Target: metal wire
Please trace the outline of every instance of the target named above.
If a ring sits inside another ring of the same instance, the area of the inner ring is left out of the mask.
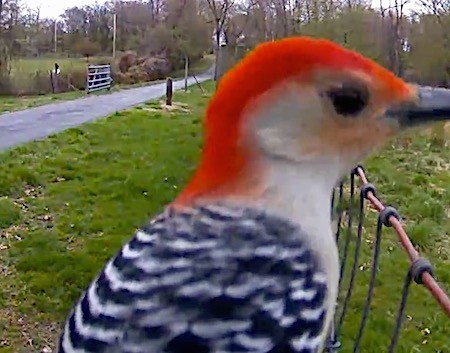
[[[353,213],[355,190],[355,176],[361,181],[361,188],[359,194],[359,198],[357,236],[354,240],[355,247],[349,281],[344,298],[340,305],[341,310],[336,310],[335,319],[330,330],[328,343],[326,351],[330,353],[336,353],[341,346],[340,337],[342,331],[345,327],[345,320],[349,303],[351,299],[356,280],[356,276],[363,236],[364,212],[365,200],[368,200],[372,207],[379,212],[377,223],[376,235],[372,257],[372,264],[368,291],[362,312],[360,325],[353,347],[353,353],[359,353],[362,339],[369,317],[378,268],[383,227],[392,227],[397,234],[401,245],[406,251],[411,263],[403,284],[401,300],[399,306],[390,344],[386,351],[394,353],[400,337],[402,323],[411,285],[414,280],[419,285],[424,285],[441,306],[444,312],[450,317],[450,299],[434,279],[431,263],[419,255],[402,226],[398,212],[392,207],[386,206],[377,198],[375,186],[369,183],[362,166],[358,166],[350,173],[350,188],[347,212],[348,216],[344,244],[341,254],[340,276],[339,287],[340,291],[348,260],[349,245],[352,241]],[[342,181],[338,186],[337,210],[338,226],[336,232],[336,241],[338,245],[341,233],[341,224],[343,212],[344,184]],[[336,190],[332,195],[332,213],[336,210]]]
[[[368,292],[365,305],[363,311],[361,322],[356,340],[354,345],[353,352],[355,353],[359,351],[360,342],[362,338],[369,313],[370,309],[370,305],[373,297],[373,293],[378,267],[378,263],[380,251],[380,247],[382,231],[382,227],[383,225],[380,217],[378,217],[377,228],[374,253],[372,263],[371,273]]]
[[[342,221],[342,216],[343,194],[343,181],[341,181],[339,187],[338,210],[337,208],[338,215],[337,222],[338,228],[337,226],[336,240],[338,243],[339,241],[341,230],[340,226]]]
[[[450,319],[450,297],[446,294],[433,277],[432,274],[425,271],[421,275],[421,279],[424,285],[440,305]],[[407,253],[411,261],[414,262],[420,258],[419,254],[412,243],[402,226],[400,221],[394,217],[389,217],[389,222],[395,230],[399,238],[401,244]],[[367,198],[380,213],[385,207],[379,199],[372,193],[368,193]],[[357,173],[364,184],[368,184],[368,182],[362,167],[357,167]]]
[[[403,319],[407,301],[409,295],[409,291],[412,281],[411,270],[409,269],[407,274],[405,278],[404,286],[403,286],[401,302],[399,306],[398,315],[397,313],[396,323],[394,331],[390,345],[388,351],[390,353],[394,353],[395,349],[397,345],[400,334],[401,326]]]
[[[340,291],[340,285],[341,285],[347,261],[348,250],[350,244],[352,227],[353,213],[354,191],[354,183],[355,177],[354,173],[351,173],[350,180],[350,195],[349,204],[347,212],[348,216],[347,229],[345,243],[343,253],[341,260],[340,274],[339,289]]]
[[[342,310],[337,326],[336,331],[338,337],[347,311],[348,304],[351,298],[353,290],[355,277],[358,264],[362,237],[362,233],[364,214],[364,198],[361,192],[360,194],[359,208],[358,215],[358,222],[357,237],[356,241],[354,254],[353,263],[350,276],[349,284],[345,298],[343,303]]]

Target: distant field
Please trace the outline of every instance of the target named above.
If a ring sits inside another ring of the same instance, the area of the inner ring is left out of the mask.
[[[60,65],[62,72],[68,71],[81,70],[85,68],[86,62],[85,58],[38,58],[34,59],[22,59],[14,61],[12,65],[12,75],[17,86],[24,88],[29,84],[30,78],[39,71],[47,71],[51,70],[56,62]],[[60,101],[76,99],[85,95],[84,91],[74,91],[64,93],[39,95],[33,96],[23,96],[19,97],[13,96],[0,97],[0,114],[7,112],[15,111],[43,105]],[[200,60],[191,66],[189,72],[191,74],[199,74],[204,72],[210,68],[214,62],[214,55],[206,55]],[[119,89],[135,87],[148,84],[149,83],[140,83],[133,85],[120,85],[116,83],[113,87],[113,91]],[[112,58],[104,57],[94,57],[90,59],[91,63],[109,62]],[[172,73],[171,77],[178,78],[184,76],[184,70],[179,70]],[[108,91],[99,91],[94,94],[102,94]],[[160,81],[152,81],[155,83]]]
[[[12,62],[11,67],[11,73],[12,83],[15,89],[19,92],[31,92],[46,91],[50,88],[43,88],[43,85],[46,85],[46,77],[49,71],[53,69],[56,62],[60,67],[61,73],[76,73],[78,77],[83,77],[83,70],[85,70],[86,62],[86,58],[72,58],[64,57],[60,58],[54,57],[43,57],[41,58],[35,58],[17,59]],[[93,57],[88,60],[93,63],[110,62],[111,58],[105,57]]]
[[[13,76],[22,75],[34,74],[38,71],[47,71],[52,70],[56,62],[60,67],[61,71],[71,71],[77,69],[84,69],[86,64],[86,58],[69,58],[65,57],[63,58],[46,58],[18,59],[13,61],[11,73]],[[107,57],[94,57],[90,59],[90,62],[98,63],[101,60],[105,60],[105,62],[110,62],[111,58]]]
[[[33,74],[39,71],[48,71],[53,69],[55,63],[58,63],[62,72],[65,71],[72,71],[78,69],[84,69],[86,65],[86,58],[69,58],[65,57],[63,58],[46,58],[18,59],[12,62],[12,66],[11,75],[16,76]],[[205,55],[204,58],[193,65],[192,70],[197,71],[206,71],[213,63],[214,59],[214,55]],[[93,57],[89,59],[89,63],[102,63],[100,62],[108,63],[113,59],[110,57],[100,57]],[[179,75],[184,74],[184,70],[180,70],[175,73]]]

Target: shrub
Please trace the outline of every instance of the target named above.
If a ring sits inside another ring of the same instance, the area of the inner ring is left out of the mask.
[[[68,86],[67,84],[69,80],[71,85],[80,90],[81,90],[85,89],[86,85],[86,70],[78,69],[77,70],[73,70],[65,74],[65,78],[66,86]]]
[[[100,43],[90,41],[88,38],[84,38],[81,40],[76,42],[73,47],[72,50],[76,53],[80,54],[86,57],[90,57],[95,55],[100,52],[101,48],[99,44]]]
[[[128,73],[123,73],[119,71],[120,72],[113,73],[113,77],[112,77],[115,84],[120,84],[129,85],[134,83],[131,74],[127,72]]]
[[[6,96],[13,95],[17,94],[15,87],[10,77],[0,75],[0,96]]]
[[[120,71],[123,73],[127,72],[130,68],[131,67],[137,65],[138,58],[136,54],[132,53],[126,53],[126,54],[122,56],[119,60],[118,66]]]
[[[28,95],[39,94],[37,95],[45,94],[49,92],[52,92],[52,86],[50,74],[48,71],[44,71],[40,70],[35,73],[35,74],[32,81],[30,82],[30,86],[25,88],[25,90],[20,93],[24,95]]]

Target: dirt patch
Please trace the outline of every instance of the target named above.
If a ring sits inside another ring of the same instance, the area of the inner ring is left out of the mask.
[[[175,112],[190,113],[190,110],[188,105],[180,102],[172,102],[172,105],[167,105],[165,100],[161,100],[159,103],[162,110],[168,112]]]

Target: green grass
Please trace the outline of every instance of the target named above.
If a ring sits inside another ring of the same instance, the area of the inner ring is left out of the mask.
[[[449,147],[431,138],[420,136],[415,131],[411,146],[404,146],[401,139],[369,159],[364,165],[370,181],[376,185],[378,197],[387,205],[392,205],[399,211],[405,228],[416,248],[433,263],[437,279],[445,290],[450,293],[450,161]],[[384,352],[389,344],[401,297],[403,282],[408,270],[409,262],[406,253],[400,245],[396,233],[390,228],[384,228],[381,243],[380,259],[371,312],[362,341],[361,352]],[[434,352],[443,353],[450,352],[450,321],[425,288],[413,283],[411,289],[397,352]],[[350,342],[341,352],[350,352],[361,321],[361,310],[364,305],[367,294],[373,254],[377,217],[378,213],[371,209],[366,201],[362,251],[356,276],[356,285],[343,330],[343,342]],[[342,299],[347,288],[354,247],[352,242],[348,255],[349,261],[343,286]],[[357,218],[354,216],[352,240],[356,237]],[[342,251],[347,230],[343,228],[340,245]],[[359,193],[355,198],[354,215],[358,213]]]
[[[175,101],[187,104],[188,111],[180,109],[169,112],[161,110],[158,103],[153,102],[53,136],[43,141],[31,143],[0,154],[0,197],[0,223],[3,235],[0,239],[0,273],[2,285],[0,289],[0,353],[40,351],[46,346],[52,347],[68,310],[104,264],[132,234],[134,230],[174,198],[190,176],[198,160],[201,143],[201,126],[202,116],[208,97],[202,97],[195,86],[189,93],[175,92]],[[414,242],[435,265],[437,277],[446,289],[450,290],[449,217],[450,192],[449,149],[425,137],[417,136],[407,148],[398,143],[388,147],[365,163],[369,178],[375,183],[383,200],[398,207]],[[384,233],[379,273],[373,306],[361,349],[365,353],[385,352],[389,341],[407,263],[406,258],[391,230]],[[412,319],[406,321],[397,352],[449,353],[450,322],[424,289],[413,285],[407,311]],[[362,305],[366,294],[369,271],[365,269],[357,273],[358,283],[343,331],[343,352],[349,352],[359,323]],[[374,230],[375,213],[368,212],[363,253],[361,264],[368,262]],[[205,86],[209,93],[213,92],[213,85],[208,82]],[[431,332],[427,335],[421,332],[426,328]]]
[[[15,111],[22,110],[52,103],[76,99],[84,96],[86,94],[82,91],[75,91],[71,92],[56,94],[52,94],[35,96],[15,97],[4,96],[0,96],[0,114]]]
[[[47,72],[53,69],[55,61],[59,64],[62,72],[72,72],[75,70],[84,70],[86,66],[86,58],[77,58],[57,57],[55,58],[45,58],[17,59],[12,62],[11,67],[11,76],[13,77],[15,85],[19,87],[27,87],[30,77],[39,71],[43,72]],[[0,96],[0,113],[16,111],[52,103],[76,99],[85,96],[85,91],[73,91],[63,93],[32,96]],[[108,62],[111,58],[94,57],[89,60],[95,62],[103,61]],[[94,94],[103,94],[108,91],[99,91]],[[113,91],[122,87],[114,86]]]
[[[27,92],[30,88],[30,79],[34,79],[34,76],[39,73],[40,75],[45,77],[48,76],[48,72],[54,68],[54,64],[58,62],[62,73],[72,73],[77,72],[79,77],[81,71],[81,75],[86,68],[86,59],[81,57],[76,58],[62,57],[40,57],[38,58],[29,58],[15,59],[11,64],[11,70],[10,74],[12,78],[14,86],[19,92]],[[89,63],[107,63],[112,61],[112,58],[108,57],[93,57],[89,59]]]
[[[12,62],[11,67],[11,75],[16,77],[29,78],[29,75],[41,71],[47,72],[53,69],[55,63],[58,63],[62,72],[70,72],[76,70],[84,70],[86,66],[86,58],[77,58],[57,57],[55,58],[45,58],[17,59]],[[205,55],[204,57],[190,67],[189,73],[199,74],[210,68],[214,61],[214,55]],[[104,62],[109,62],[113,59],[109,57],[94,57],[89,59],[93,63]],[[173,76],[184,76],[184,69],[175,72]]]
[[[11,67],[11,73],[13,76],[28,75],[33,74],[38,71],[43,71],[47,72],[53,69],[55,63],[58,63],[62,72],[72,71],[77,70],[81,70],[85,69],[86,65],[86,59],[81,57],[77,58],[62,57],[58,57],[50,58],[44,57],[42,58],[31,58],[17,59],[12,62]],[[105,62],[110,62],[112,59],[109,57],[94,57],[90,59],[90,62],[98,62],[102,60]]]

